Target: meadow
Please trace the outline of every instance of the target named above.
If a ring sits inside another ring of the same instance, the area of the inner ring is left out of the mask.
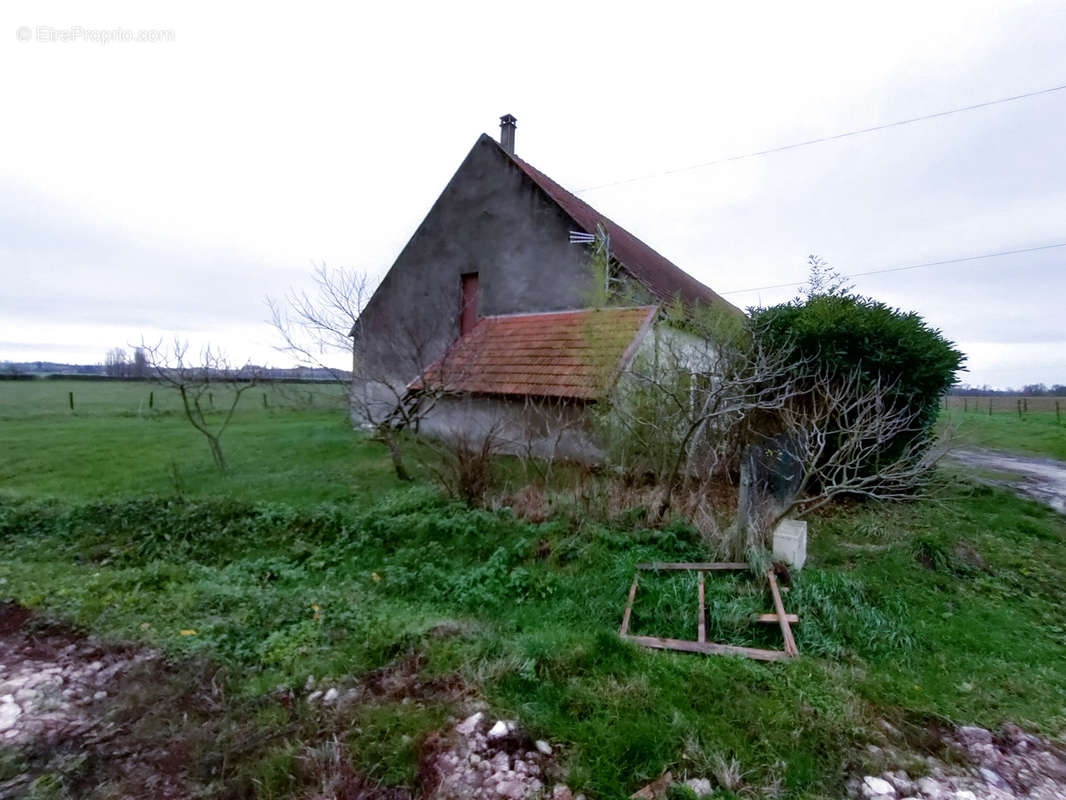
[[[151,413],[144,413],[145,385],[78,385],[72,414],[61,382],[0,385],[0,597],[108,641],[161,649],[179,670],[223,686],[217,736],[188,739],[188,763],[223,765],[187,774],[203,797],[309,797],[316,788],[301,765],[325,741],[340,741],[351,768],[381,786],[416,788],[421,744],[476,699],[554,745],[572,788],[591,798],[623,798],[669,768],[677,775],[712,777],[719,796],[840,797],[848,775],[902,765],[885,763],[886,722],[915,757],[938,747],[935,731],[948,724],[1015,724],[1056,737],[1066,731],[1065,518],[1041,506],[961,479],[934,500],[902,505],[844,505],[812,519],[809,565],[795,575],[785,603],[801,620],[794,628],[802,657],[783,664],[640,650],[616,634],[636,562],[706,559],[699,533],[681,521],[645,528],[642,509],[601,507],[585,486],[560,489],[548,519],[531,521],[502,494],[487,508],[470,508],[443,495],[432,480],[431,451],[410,447],[417,480],[407,485],[394,478],[384,448],[352,431],[334,395],[251,397],[223,439],[231,471],[218,474],[202,440],[158,388]],[[689,576],[652,575],[642,586],[633,621],[635,633],[695,636]],[[708,589],[713,635],[731,643],[779,646],[771,632],[744,623],[753,611],[771,610],[763,594],[722,582]],[[90,796],[103,768],[89,759],[30,751],[0,759],[0,778],[34,770],[73,796]],[[305,702],[308,676],[321,685],[354,686],[383,671],[408,670],[407,687],[335,714]],[[160,736],[143,722],[138,735]]]
[[[963,398],[951,397],[947,409],[942,412],[942,420],[953,428],[955,441],[961,447],[981,447],[1066,460],[1066,399],[1048,397],[1026,398],[1028,410],[1019,411],[1015,398],[1007,397],[984,398],[980,397]],[[1055,402],[1060,403],[1060,412],[1055,410]],[[989,401],[993,412],[989,414]],[[965,406],[959,401],[967,400]]]

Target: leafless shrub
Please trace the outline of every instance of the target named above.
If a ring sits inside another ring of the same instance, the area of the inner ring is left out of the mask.
[[[553,470],[559,458],[561,443],[568,437],[572,436],[585,425],[583,416],[576,412],[572,404],[560,398],[526,396],[524,400],[520,439],[511,444],[522,464],[527,480],[531,477],[546,485],[551,481]]]
[[[768,549],[774,527],[789,514],[804,515],[843,495],[893,500],[912,496],[926,488],[942,450],[936,448],[924,420],[922,404],[901,396],[899,385],[853,370],[828,368],[812,357],[800,357],[789,347],[771,348],[742,328],[718,329],[691,324],[659,331],[654,352],[633,361],[609,418],[616,441],[623,441],[621,467],[653,474],[663,493],[650,516],[653,522],[662,521],[688,482],[740,472],[737,520],[726,538],[727,556],[738,561]],[[768,469],[786,487],[770,493],[759,481]],[[719,538],[705,512],[699,515],[709,538]],[[780,464],[779,471],[762,456],[766,453]],[[695,519],[691,508],[683,516]]]
[[[481,505],[493,483],[494,463],[499,444],[498,427],[493,425],[481,434],[472,434],[465,431],[456,431],[432,446],[438,458],[432,468],[435,475],[447,493],[473,506]]]
[[[725,471],[734,464],[739,447],[754,421],[788,406],[803,390],[803,378],[815,369],[810,361],[796,358],[792,352],[770,350],[738,328],[711,328],[695,333],[666,326],[659,332],[654,353],[636,360],[627,371],[609,419],[616,439],[622,438],[631,461],[623,467],[650,470],[665,490],[652,516],[659,519],[669,510],[675,491],[687,476],[709,476]]]
[[[551,509],[546,491],[542,486],[527,484],[518,491],[498,497],[494,507],[500,508],[507,507],[519,518],[534,523],[539,523],[546,520]]]

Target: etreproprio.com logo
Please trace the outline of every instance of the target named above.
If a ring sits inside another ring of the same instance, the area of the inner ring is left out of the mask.
[[[79,26],[59,27],[38,25],[36,26],[20,26],[16,31],[16,40],[25,43],[87,43],[104,45],[114,43],[142,43],[173,42],[177,39],[173,29],[154,29],[94,28]]]

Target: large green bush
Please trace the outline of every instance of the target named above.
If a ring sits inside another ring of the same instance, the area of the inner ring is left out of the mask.
[[[831,293],[811,296],[767,308],[751,310],[752,330],[767,344],[780,348],[794,347],[798,356],[814,358],[825,369],[842,373],[857,370],[871,382],[879,380],[893,388],[889,400],[920,410],[924,429],[928,432],[936,420],[940,398],[954,382],[965,357],[940,331],[931,327],[917,313],[900,311],[873,299],[846,293]]]

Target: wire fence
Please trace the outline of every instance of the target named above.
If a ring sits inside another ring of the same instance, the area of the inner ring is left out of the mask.
[[[1066,408],[1066,398],[1049,396],[1028,396],[994,395],[981,396],[971,395],[948,395],[943,398],[943,408],[953,410],[960,410],[966,413],[983,413],[988,415],[1009,413],[1021,416],[1031,413],[1053,413],[1060,422]]]

